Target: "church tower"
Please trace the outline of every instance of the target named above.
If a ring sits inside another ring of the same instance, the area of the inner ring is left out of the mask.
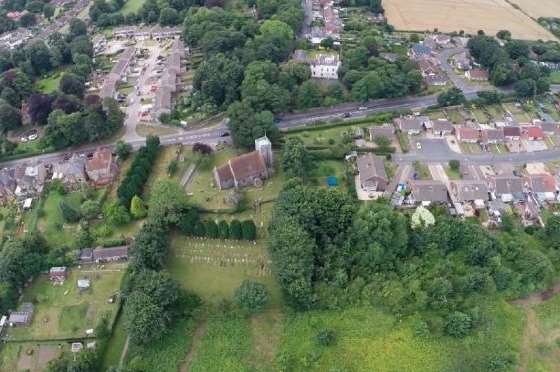
[[[266,135],[262,137],[255,140],[255,150],[259,152],[263,158],[267,167],[271,170],[273,169],[273,157],[272,146],[270,141]]]

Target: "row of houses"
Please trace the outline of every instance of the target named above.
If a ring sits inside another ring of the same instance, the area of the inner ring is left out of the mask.
[[[433,49],[422,42],[413,45],[408,52],[409,58],[415,62],[423,77],[425,84],[435,86],[441,86],[447,84],[448,79],[445,74],[441,69],[440,64]]]
[[[120,55],[117,62],[113,66],[109,74],[105,78],[99,95],[103,98],[109,97],[112,98],[116,98],[117,88],[119,82],[126,82],[129,68],[132,62],[136,52],[136,48],[134,46],[130,46],[123,51]]]
[[[62,160],[53,164],[45,163],[39,163],[34,165],[20,166],[13,168],[5,168],[0,170],[0,202],[4,203],[10,200],[28,198],[41,194],[46,183],[51,180],[59,180],[69,189],[74,189],[82,184],[88,183],[97,187],[109,184],[114,178],[118,170],[116,163],[113,160],[113,156],[111,150],[104,148],[100,148],[93,153],[89,158],[79,156],[75,154],[67,160]]]
[[[343,28],[343,23],[339,15],[340,9],[333,0],[312,0],[312,10],[313,22],[311,26],[311,32],[307,37],[314,45],[318,45],[323,40],[330,37],[334,40],[336,45],[340,43],[340,34]]]
[[[180,77],[182,69],[181,61],[185,54],[185,49],[181,39],[175,39],[172,44],[170,54],[167,60],[167,64],[161,79],[161,83],[155,97],[154,104],[154,111],[157,118],[162,114],[171,112],[173,95],[179,91],[181,87]]]
[[[133,38],[138,40],[151,39],[155,39],[159,40],[173,38],[177,38],[181,36],[182,32],[182,27],[163,27],[159,26],[147,27],[123,26],[125,27],[118,27],[113,29],[112,34],[113,37],[118,39],[129,38]]]

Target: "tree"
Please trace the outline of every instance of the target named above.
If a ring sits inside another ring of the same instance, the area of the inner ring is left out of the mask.
[[[243,240],[254,241],[256,238],[256,228],[255,224],[253,220],[246,220],[242,222],[241,226],[242,234],[242,238]]]
[[[35,14],[31,13],[27,13],[22,15],[19,21],[21,27],[27,28],[35,25],[36,23],[36,18]]]
[[[88,220],[91,220],[97,218],[100,213],[100,207],[99,203],[95,200],[87,200],[82,203],[81,208],[81,213],[84,218]]]
[[[119,140],[116,144],[116,152],[119,159],[123,161],[127,159],[129,156],[132,150],[132,146],[129,144],[121,140]]]
[[[507,43],[505,48],[509,55],[512,59],[518,59],[522,57],[528,57],[530,52],[530,48],[528,43],[524,41],[518,40],[512,40]]]
[[[438,97],[438,104],[443,107],[460,105],[466,102],[466,98],[465,97],[460,89],[454,87],[442,93]]]
[[[506,30],[499,30],[496,35],[499,39],[507,41],[511,40],[511,38],[512,36],[510,31]]]
[[[8,104],[4,103],[5,104],[0,104],[0,131],[4,132],[15,129],[21,126],[22,124],[21,114],[20,111]]]
[[[32,94],[27,101],[28,112],[30,119],[33,124],[38,124],[43,125],[47,123],[48,116],[52,110],[52,104],[53,100],[49,95],[43,94]]]
[[[375,13],[384,13],[385,11],[382,5],[382,0],[369,0],[369,4],[372,12]]]
[[[218,228],[217,224],[212,220],[208,220],[204,222],[205,234],[205,236],[210,239],[217,239],[219,235]]]
[[[178,13],[175,9],[168,7],[161,10],[159,18],[159,24],[163,26],[172,26],[178,24],[180,20],[179,19],[179,15]]]
[[[170,161],[167,168],[167,172],[169,176],[174,176],[176,173],[178,169],[178,161],[175,159],[174,159]]]
[[[254,314],[263,310],[269,300],[268,292],[263,284],[256,282],[245,280],[235,292],[234,297],[237,306],[243,311],[249,314]]]
[[[133,268],[139,271],[146,269],[155,270],[161,270],[167,257],[169,246],[169,241],[167,237],[168,232],[167,228],[154,223],[149,220],[144,224],[136,235],[134,251],[131,254],[131,264]]]
[[[322,40],[321,39],[320,46],[323,48],[328,49],[332,49],[334,46],[334,41],[330,36],[326,38]]]
[[[168,327],[170,321],[169,314],[163,311],[162,307],[153,299],[149,295],[136,291],[129,295],[125,304],[125,308],[126,320],[125,327],[132,343],[138,345],[145,345],[153,341],[159,340],[165,333]]]
[[[447,322],[445,326],[445,331],[448,335],[459,338],[463,338],[471,331],[472,327],[472,320],[470,316],[464,313],[456,311],[448,316]]]
[[[192,148],[193,153],[199,153],[204,155],[208,155],[212,153],[213,152],[212,147],[206,144],[197,142],[197,143],[194,144]]]
[[[459,171],[460,167],[460,162],[457,160],[450,160],[449,163],[450,170],[451,169],[455,171]]]
[[[52,57],[50,51],[43,41],[37,41],[26,48],[26,54],[31,67],[33,71],[36,75],[40,75],[49,71],[52,67],[51,58]]]
[[[229,237],[229,225],[225,220],[221,220],[218,224],[218,235],[220,239],[228,239]]]
[[[86,35],[87,35],[87,26],[85,22],[78,18],[73,18],[70,20],[69,29],[69,34],[71,39],[73,39],[79,36]]]
[[[84,97],[83,96],[85,89],[84,82],[77,76],[71,73],[65,73],[61,79],[59,84],[59,88],[62,93],[73,95],[80,97]]]
[[[309,108],[320,106],[322,100],[321,97],[321,91],[318,83],[312,80],[304,81],[298,88],[297,102],[298,108],[304,109]]]
[[[55,7],[50,4],[44,4],[43,11],[43,13],[44,17],[50,20],[54,15],[55,11]]]
[[[177,182],[170,180],[160,180],[153,186],[149,202],[149,218],[154,222],[166,226],[178,225],[183,217],[185,211],[191,208],[184,190]]]
[[[114,202],[109,204],[105,207],[103,212],[106,222],[110,225],[116,226],[120,226],[126,224],[130,221],[130,216],[126,208],[117,202]]]
[[[230,238],[237,240],[240,240],[242,237],[241,223],[237,220],[235,219],[230,222],[229,230],[229,234]]]
[[[374,139],[375,144],[381,149],[387,149],[389,148],[391,144],[391,140],[388,137],[384,136],[379,136]]]
[[[143,201],[139,196],[135,195],[132,199],[131,201],[130,212],[133,218],[136,219],[141,219],[146,217],[148,212],[147,211],[146,207]]]
[[[266,134],[273,143],[279,138],[279,131],[274,122],[274,117],[272,113],[268,111],[264,111],[256,114],[246,101],[232,103],[228,110],[228,117],[231,119],[228,125],[235,146],[245,148],[252,148],[256,139]]]
[[[79,211],[78,211],[67,202],[63,199],[59,204],[59,209],[63,218],[65,222],[70,223],[74,223],[78,222],[81,216],[80,215]]]
[[[304,178],[312,165],[312,159],[302,140],[298,137],[288,137],[283,148],[282,164],[282,168],[287,177],[295,177]]]
[[[537,93],[537,85],[535,81],[531,79],[524,79],[526,80],[521,80],[515,83],[514,85],[514,89],[516,93],[519,98],[530,98],[534,97]]]

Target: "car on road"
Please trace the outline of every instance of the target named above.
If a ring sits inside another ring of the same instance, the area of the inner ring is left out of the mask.
[[[33,141],[37,139],[38,137],[38,135],[36,134],[31,134],[30,136],[29,134],[29,138],[28,136],[29,141]]]
[[[347,118],[351,117],[351,113],[347,112],[343,114],[344,119],[345,118]]]
[[[220,137],[226,137],[230,136],[230,133],[229,132],[225,132],[221,134]]]
[[[423,149],[422,148],[422,144],[419,142],[416,143],[416,148],[419,150]]]
[[[359,111],[363,111],[368,109],[368,107],[363,106],[358,108]]]

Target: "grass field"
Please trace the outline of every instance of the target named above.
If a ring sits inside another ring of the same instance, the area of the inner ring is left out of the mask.
[[[50,192],[44,203],[42,214],[38,222],[38,228],[44,235],[48,242],[54,246],[61,245],[66,245],[70,246],[74,240],[78,229],[78,224],[66,224],[59,209],[59,205],[62,200],[66,201],[76,209],[79,210],[81,202],[82,194],[78,192],[71,193],[64,196],[56,192]]]
[[[364,125],[346,126],[337,127],[318,131],[310,131],[287,135],[290,136],[295,136],[300,138],[307,146],[329,146],[348,142],[348,138],[352,138],[357,128],[361,127],[364,128],[369,125],[365,124]]]
[[[124,326],[125,320],[125,315],[122,311],[113,327],[112,335],[107,346],[106,351],[103,357],[102,364],[102,370],[104,371],[111,366],[118,366],[120,359],[126,340],[127,336],[126,331]]]
[[[123,7],[121,8],[120,13],[124,15],[135,13],[141,8],[145,1],[146,0],[127,0]]]
[[[560,3],[556,0],[537,0],[539,1],[531,0],[509,0],[511,4],[515,4],[518,6],[526,13],[530,16],[536,19],[543,17],[556,17],[560,18]]]
[[[68,345],[62,347],[57,343],[7,343],[2,346],[0,357],[0,371],[12,371],[39,372],[43,371],[46,364],[51,360],[56,358],[64,351],[69,349]]]
[[[510,112],[516,120],[520,123],[527,123],[531,121],[531,117],[524,111],[522,107],[519,107],[514,104],[510,103],[507,103],[503,104],[504,109]]]
[[[560,295],[556,297],[543,304],[534,307],[528,310],[527,323],[526,323],[531,336],[528,344],[529,348],[527,371],[556,371],[560,370]]]
[[[504,0],[450,0],[446,1],[436,0],[385,0],[383,3],[389,23],[395,26],[397,30],[422,31],[437,29],[442,32],[463,31],[472,34],[476,34],[478,30],[482,29],[489,35],[494,35],[500,30],[506,29],[511,31],[514,38],[533,40],[556,40],[553,35],[529,17],[513,7]],[[525,0],[531,4],[535,1]]]
[[[279,304],[281,300],[280,290],[272,275],[270,264],[265,249],[261,243],[244,242],[228,240],[227,241],[206,239],[190,238],[175,236],[172,241],[172,258],[169,263],[169,271],[183,286],[197,294],[204,300],[211,303],[216,303],[223,299],[231,299],[236,288],[246,279],[254,280],[265,284],[271,295],[271,305]]]
[[[36,88],[43,93],[47,93],[45,94],[51,93],[57,90],[59,86],[60,81],[62,77],[63,73],[59,72],[57,72],[52,75],[48,77],[44,78],[41,79],[36,82]]]
[[[287,318],[281,343],[280,354],[280,370],[324,371],[328,370],[359,371],[475,371],[487,370],[490,358],[507,356],[516,351],[522,332],[522,311],[504,303],[496,303],[484,310],[489,320],[478,332],[461,340],[442,336],[416,336],[414,331],[417,320],[410,318],[404,321],[399,321],[393,316],[373,308],[353,309],[338,311],[315,311],[294,314]],[[326,328],[334,330],[337,340],[335,345],[326,347],[318,345],[314,338],[319,331]]]
[[[108,298],[119,290],[120,282],[125,270],[125,266],[121,264],[105,265],[101,271],[94,266],[71,270],[67,280],[60,286],[54,286],[45,275],[36,279],[33,284],[24,290],[23,301],[34,302],[35,308],[32,325],[28,327],[12,328],[8,333],[9,339],[28,340],[39,340],[72,337],[83,337],[87,329],[94,328],[104,314],[114,315],[119,305],[107,303]],[[92,284],[91,288],[83,292],[79,291],[76,283],[79,278],[89,278]]]

